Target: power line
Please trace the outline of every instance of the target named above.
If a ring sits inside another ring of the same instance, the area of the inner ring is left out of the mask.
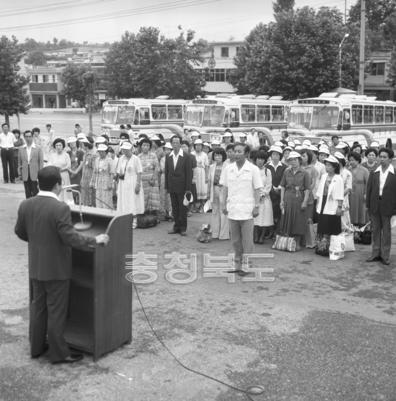
[[[25,14],[48,12],[54,11],[67,8],[78,6],[85,6],[100,3],[107,3],[111,1],[113,2],[118,0],[91,0],[87,1],[81,0],[73,0],[69,1],[64,1],[56,3],[48,4],[40,6],[31,7],[25,8],[4,10],[0,12],[0,18],[2,17],[17,16]]]
[[[88,22],[94,22],[117,18],[122,18],[134,15],[138,15],[161,12],[179,8],[183,8],[217,2],[222,0],[176,0],[176,1],[138,8],[120,10],[114,13],[109,14],[109,13],[77,18],[53,21],[42,23],[21,25],[17,26],[3,27],[1,31],[15,31],[31,29],[40,29],[44,27],[55,27],[63,25],[70,25]]]

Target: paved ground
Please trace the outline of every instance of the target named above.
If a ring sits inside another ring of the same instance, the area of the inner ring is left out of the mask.
[[[158,279],[152,284],[139,286],[139,293],[154,327],[168,347],[188,366],[242,388],[257,385],[264,386],[264,393],[251,398],[258,401],[396,401],[396,244],[393,245],[392,267],[364,263],[371,250],[366,246],[360,246],[342,261],[332,262],[307,250],[293,254],[274,252],[274,258],[264,261],[266,266],[274,268],[274,282],[245,282],[238,278],[231,284],[224,278],[203,278],[204,268],[203,254],[227,255],[231,248],[228,241],[201,244],[194,239],[201,223],[208,218],[204,215],[194,215],[189,221],[188,236],[184,238],[166,235],[171,223],[163,223],[152,229],[134,231],[134,250],[159,255]],[[0,184],[0,214],[1,218],[0,241],[0,400],[25,401],[45,400],[222,401],[247,400],[245,396],[217,383],[186,371],[173,360],[151,333],[134,294],[133,301],[133,343],[94,362],[89,356],[75,366],[52,366],[43,358],[31,360],[28,353],[27,331],[28,325],[27,246],[13,235],[13,229],[18,204],[23,198],[22,184]],[[165,252],[177,252],[187,255],[197,254],[197,279],[188,285],[173,284],[164,279]],[[270,252],[270,244],[257,247],[260,252]]]

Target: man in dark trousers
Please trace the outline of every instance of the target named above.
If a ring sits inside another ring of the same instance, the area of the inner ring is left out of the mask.
[[[394,155],[393,149],[381,148],[379,151],[380,166],[375,170],[371,172],[367,184],[366,199],[366,203],[372,226],[372,255],[367,260],[367,262],[380,261],[385,265],[390,265],[391,233],[391,220],[392,216],[396,215],[396,178],[395,171],[391,163]]]
[[[19,207],[15,232],[20,239],[28,242],[29,266],[29,276],[32,295],[30,307],[30,324],[29,331],[31,355],[34,359],[45,353],[48,348],[48,357],[52,363],[72,363],[82,359],[82,354],[73,354],[67,346],[64,336],[64,332],[67,314],[69,295],[69,286],[72,272],[71,253],[71,247],[86,249],[94,248],[99,244],[107,244],[109,238],[104,233],[92,238],[80,234],[73,228],[69,206],[63,202],[59,201],[58,196],[62,190],[62,181],[58,167],[52,166],[46,166],[38,172],[38,179],[40,190],[37,196],[24,200]]]
[[[192,179],[192,167],[191,158],[181,148],[181,139],[178,135],[171,138],[171,143],[173,150],[166,158],[165,163],[165,189],[169,192],[172,206],[172,212],[174,220],[174,228],[168,233],[171,234],[180,233],[180,235],[185,236],[187,227],[187,207],[182,203],[186,192],[191,191]]]
[[[9,183],[7,182],[15,183],[15,176],[16,172],[14,170],[14,147],[15,137],[13,133],[9,131],[9,127],[7,123],[2,123],[2,131],[0,134],[0,151],[3,171],[3,175],[4,183]]]
[[[26,198],[29,198],[38,194],[38,183],[37,179],[38,175],[38,171],[43,167],[43,153],[41,149],[34,144],[33,140],[33,136],[32,131],[28,130],[24,132],[24,137],[26,144],[26,146],[20,149],[18,153],[18,171],[22,178],[24,185]]]

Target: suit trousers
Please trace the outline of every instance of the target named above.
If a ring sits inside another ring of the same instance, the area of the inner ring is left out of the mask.
[[[180,193],[170,192],[171,203],[172,207],[172,213],[174,220],[174,230],[179,232],[186,231],[187,227],[187,207],[183,205],[184,193]]]
[[[43,352],[46,341],[48,335],[49,358],[52,363],[63,360],[70,355],[70,350],[66,343],[64,336],[68,307],[70,280],[55,280],[45,281],[30,279],[31,284],[32,298],[30,305],[30,320],[29,331],[31,354],[32,357],[38,356]]]
[[[391,242],[391,216],[383,216],[378,212],[370,214],[370,218],[372,227],[372,256],[379,256],[385,260],[389,260],[390,256]]]
[[[26,181],[24,181],[25,195],[26,199],[27,199],[36,195],[37,195],[38,191],[38,181],[32,181],[30,177],[30,171],[28,174],[28,180]]]
[[[2,148],[0,154],[1,154],[1,158],[3,171],[3,178],[6,183],[10,180],[12,182],[16,181],[15,180],[14,163],[14,150],[12,149],[8,149]]]
[[[253,231],[254,225],[254,218],[246,220],[237,220],[229,219],[230,230],[231,234],[231,241],[234,251],[234,259],[236,268],[240,268],[241,264],[247,264],[246,258],[248,255],[254,253]]]

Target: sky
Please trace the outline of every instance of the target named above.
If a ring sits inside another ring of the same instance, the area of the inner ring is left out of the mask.
[[[209,41],[243,40],[252,29],[260,22],[267,23],[273,20],[272,0],[52,0],[12,0],[0,9],[0,35],[15,36],[22,42],[28,37],[40,41],[50,41],[54,38],[71,40],[77,42],[101,43],[119,41],[124,31],[137,32],[141,26],[153,26],[159,28],[162,34],[168,37],[177,37],[180,31],[191,29],[196,32],[196,38],[202,38]],[[338,7],[343,13],[346,2],[348,8],[357,0],[296,0],[296,7],[310,6],[316,8],[323,6]]]

